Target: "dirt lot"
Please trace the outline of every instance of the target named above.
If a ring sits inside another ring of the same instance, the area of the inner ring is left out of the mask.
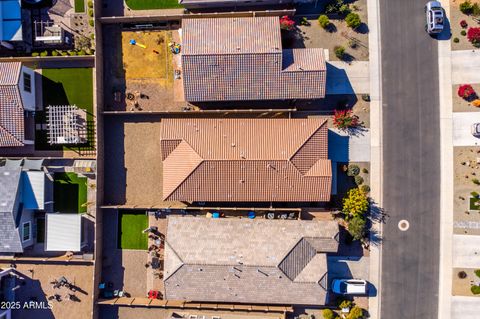
[[[134,31],[122,30],[120,26],[111,26],[104,26],[104,56],[105,78],[104,82],[105,88],[105,111],[180,111],[185,104],[182,92],[180,88],[183,87],[181,80],[174,80],[174,70],[180,69],[180,60],[178,55],[173,55],[168,48],[168,43],[174,41],[179,42],[178,30]],[[130,40],[136,40],[136,45],[130,44]]]
[[[34,318],[38,319],[49,318],[63,318],[82,319],[91,317],[93,309],[93,275],[94,269],[93,265],[87,266],[70,264],[66,265],[50,264],[28,264],[16,263],[16,274],[23,278],[20,288],[15,291],[16,295],[16,301],[24,302],[34,300],[38,302],[52,302],[52,309],[31,309],[15,310],[13,316],[19,318]],[[64,287],[54,288],[51,282],[57,279],[64,276],[79,289],[74,293]],[[60,295],[62,301],[49,301],[48,298],[56,294]],[[74,294],[76,301],[66,299],[67,294]],[[0,268],[9,268],[10,264],[0,264]]]
[[[458,89],[460,85],[454,85],[452,94],[453,100],[453,111],[456,112],[476,112],[480,111],[480,108],[472,106],[471,103],[458,96]],[[477,94],[480,94],[480,84],[471,84],[473,88]]]
[[[466,269],[454,268],[452,276],[453,276],[452,294],[454,296],[473,296],[480,297],[480,295],[475,295],[471,292],[470,288],[472,283],[478,283],[480,280],[474,273],[475,269]],[[467,277],[462,279],[458,277],[458,272],[463,271],[467,272]]]
[[[451,38],[452,50],[470,50],[475,48],[468,40],[466,36],[461,36],[461,31],[463,30],[467,31],[469,29],[462,29],[460,25],[460,21],[465,20],[468,24],[469,27],[480,27],[480,24],[472,19],[472,16],[466,15],[459,10],[459,5],[465,0],[450,0],[450,15],[449,19],[452,36]],[[476,3],[480,4],[480,0],[470,0],[471,4]],[[459,43],[454,43],[453,38],[457,38],[460,40]]]
[[[477,164],[477,157],[480,161],[480,147],[454,147],[454,195],[454,223],[457,223],[454,232],[464,234],[480,234],[480,228],[462,228],[458,227],[458,222],[480,222],[480,211],[469,210],[469,198],[471,197],[470,193],[473,191],[480,193],[480,186],[474,184],[472,180],[476,178],[480,179],[480,164]]]
[[[361,19],[364,23],[355,31],[348,27],[343,19],[330,14],[331,27],[327,30],[323,29],[318,22],[318,16],[323,13],[322,3],[316,8],[311,4],[300,5],[295,18],[301,37],[296,41],[292,42],[292,47],[324,48],[329,50],[329,60],[339,60],[334,53],[334,46],[342,46],[346,48],[347,58],[353,60],[359,60],[364,61],[368,60],[368,27],[365,23],[367,22],[367,11],[366,0],[351,1],[351,7],[355,6],[357,9],[352,11],[359,14]],[[299,25],[302,17],[306,17],[310,23],[310,26]],[[358,44],[355,49],[349,47],[349,39],[354,39]]]

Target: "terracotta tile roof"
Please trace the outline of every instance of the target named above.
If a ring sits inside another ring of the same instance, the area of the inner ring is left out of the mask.
[[[325,303],[326,290],[320,285],[327,272],[326,252],[336,252],[338,244],[335,238],[338,232],[338,224],[330,221],[280,221],[236,219],[212,219],[196,217],[176,217],[170,216],[168,221],[165,256],[165,291],[167,299],[219,302],[229,302],[269,304],[310,304],[321,305]],[[311,240],[316,241],[313,246]]]
[[[257,17],[255,18],[227,18],[183,19],[182,24],[183,35],[182,50],[182,64],[184,80],[185,97],[187,101],[195,102],[208,101],[262,100],[291,99],[308,99],[321,98],[325,97],[326,67],[323,49],[296,49],[282,50],[280,28],[278,17]]]
[[[10,147],[23,146],[24,136],[24,112],[23,105],[18,85],[21,68],[21,62],[0,62],[0,147]]]
[[[21,62],[0,62],[0,85],[17,85],[19,79],[21,67]]]
[[[328,159],[328,131],[325,119],[162,119],[161,145],[163,164],[163,200],[198,201],[227,201],[258,202],[281,201],[299,202],[304,201],[328,201],[330,197],[332,173],[331,163]]]

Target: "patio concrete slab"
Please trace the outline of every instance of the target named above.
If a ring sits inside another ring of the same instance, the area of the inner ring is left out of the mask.
[[[348,63],[341,61],[329,61],[327,64],[327,73],[326,94],[360,94],[369,93],[370,89],[370,80],[369,61],[355,61]]]
[[[453,235],[453,267],[460,268],[480,268],[480,236],[468,235]]]
[[[461,50],[457,51],[451,51],[452,60],[452,80],[453,84],[480,83],[480,50]]]
[[[329,158],[334,162],[370,162],[370,132],[367,130],[357,132],[353,134],[335,129],[329,129],[329,133],[328,137],[329,141],[328,146]]]
[[[452,296],[452,304],[451,319],[478,319],[480,311],[480,304],[479,299],[480,298],[476,297]]]
[[[480,113],[476,112],[454,112],[453,115],[453,146],[473,146],[480,145],[480,138],[474,137],[471,133],[471,125],[480,122]]]

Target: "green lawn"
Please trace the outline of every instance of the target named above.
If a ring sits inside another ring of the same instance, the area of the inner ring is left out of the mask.
[[[183,8],[183,6],[178,3],[178,0],[125,0],[126,3],[129,8],[133,10],[138,10],[159,9],[164,9]]]
[[[74,1],[75,3],[75,13],[81,13],[85,12],[85,4],[84,0],[76,0]]]
[[[95,138],[93,106],[93,74],[91,68],[65,68],[61,69],[42,69],[42,84],[43,106],[54,105],[74,105],[87,111],[87,124],[88,140],[87,144],[61,147],[57,145],[51,146],[47,140],[46,131],[36,131],[36,149],[43,150],[73,150],[79,152],[83,150],[90,151],[95,149]],[[46,123],[46,117],[43,111],[36,112],[35,121],[37,124]]]
[[[148,239],[147,234],[141,233],[144,229],[148,228],[148,216],[143,213],[134,213],[122,211],[119,211],[119,223],[118,221],[119,229],[119,249],[128,249],[147,250],[148,246]]]
[[[80,177],[74,173],[54,173],[54,208],[55,212],[66,213],[86,213],[87,209],[87,177]]]

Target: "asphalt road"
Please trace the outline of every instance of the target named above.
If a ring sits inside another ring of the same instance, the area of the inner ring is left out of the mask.
[[[437,42],[424,32],[424,0],[381,0],[380,5],[381,27],[383,113],[383,192],[384,196],[383,205],[388,217],[383,229],[381,307],[381,319],[437,318],[439,261],[440,169],[439,94]],[[398,222],[404,219],[411,225],[406,232],[399,231]]]

